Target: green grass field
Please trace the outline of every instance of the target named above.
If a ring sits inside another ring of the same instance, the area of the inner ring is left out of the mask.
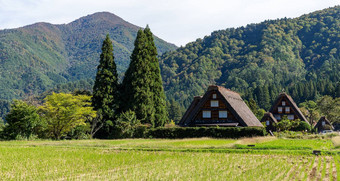
[[[278,139],[271,137],[253,138],[236,140],[228,139],[211,139],[207,138],[195,139],[178,139],[174,140],[156,139],[97,140],[57,141],[12,141],[0,142],[0,180],[339,180],[340,166],[340,149],[334,143],[340,138],[320,140]],[[311,154],[314,149],[322,150],[323,155],[315,156]],[[256,147],[248,147],[249,143]]]

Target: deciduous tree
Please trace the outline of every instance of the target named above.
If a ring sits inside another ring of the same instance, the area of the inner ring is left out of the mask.
[[[25,137],[23,138],[29,139],[32,135],[37,134],[37,132],[41,124],[39,116],[37,112],[37,108],[35,106],[27,104],[26,102],[19,100],[14,100],[11,106],[10,112],[7,114],[6,119],[6,125],[4,129],[4,133],[7,137],[9,139],[14,139],[18,136]]]
[[[85,125],[85,121],[88,119],[93,119],[96,115],[96,113],[91,106],[91,97],[86,95],[81,95],[75,96],[71,94],[59,93],[54,93],[45,98],[45,103],[39,109],[43,117],[47,124],[47,129],[48,131],[54,139],[60,139],[64,135],[68,133],[72,129],[79,125]]]

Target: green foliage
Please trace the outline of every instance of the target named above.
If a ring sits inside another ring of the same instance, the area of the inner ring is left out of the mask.
[[[151,69],[148,55],[146,47],[147,42],[147,38],[141,28],[138,32],[137,37],[135,41],[135,48],[131,56],[131,61],[129,67],[126,72],[123,81],[122,85],[123,89],[121,99],[122,97],[122,106],[123,110],[131,110],[135,112],[138,119],[143,123],[149,123],[155,125],[154,119],[155,108],[153,104],[152,93],[150,89],[151,79]]]
[[[25,97],[26,95],[39,94],[58,84],[63,85],[82,80],[93,79],[96,74],[96,68],[98,64],[98,59],[102,42],[108,32],[112,38],[115,51],[118,72],[123,73],[128,66],[129,61],[129,57],[133,49],[133,43],[139,27],[131,24],[112,14],[103,12],[83,17],[68,24],[56,25],[45,23],[38,23],[20,28],[3,30],[0,30],[0,99],[9,100],[15,98],[19,99]],[[154,37],[159,54],[176,49],[177,47],[158,38]],[[0,113],[6,108],[0,105]]]
[[[274,124],[278,132],[296,131],[303,131],[311,132],[311,128],[310,124],[304,121],[299,120],[301,119],[291,120],[287,119],[287,116],[283,116],[281,120],[277,123]]]
[[[122,87],[121,106],[123,111],[131,110],[135,112],[137,117],[143,124],[148,123],[154,127],[163,126],[167,119],[167,114],[165,97],[163,89],[159,66],[157,58],[157,52],[153,42],[152,34],[148,26],[144,31],[140,29],[138,32],[135,42],[135,47],[131,56],[131,61],[129,67],[126,72],[123,80]]]
[[[155,127],[159,127],[164,126],[164,125],[168,119],[168,113],[166,107],[166,99],[165,94],[163,88],[163,83],[160,70],[159,62],[157,56],[157,50],[154,41],[153,35],[149,27],[147,26],[144,30],[147,40],[146,48],[148,51],[148,59],[151,70],[151,82],[150,89],[153,94],[153,102],[155,109],[154,118],[155,116]]]
[[[221,127],[176,127],[174,128],[154,128],[149,130],[147,134],[149,137],[156,138],[168,138],[172,139],[179,138],[197,138],[202,137],[223,138],[235,138],[246,137],[263,136],[266,134],[264,128],[240,127],[231,127],[227,128]]]
[[[9,113],[7,114],[6,119],[6,124],[4,128],[3,129],[3,137],[7,139],[16,139],[17,137],[21,137],[26,139],[30,139],[33,136],[39,134],[39,130],[40,132],[42,128],[43,127],[39,116],[37,112],[37,108],[35,106],[27,104],[26,102],[18,100],[14,100],[12,104],[11,105],[11,109]]]
[[[295,130],[293,131],[302,131],[311,132],[311,127],[309,123],[308,125],[308,123],[304,121],[300,121],[297,127],[293,129]]]
[[[82,95],[74,96],[70,94],[58,93],[58,94],[54,93],[45,98],[45,102],[43,106],[39,107],[39,109],[42,115],[41,117],[46,121],[47,125],[47,130],[51,137],[55,139],[59,139],[68,133],[74,128],[81,125],[85,125],[86,120],[93,119],[96,115],[96,113],[91,106],[91,101],[90,103],[91,98],[90,96]]]
[[[160,61],[166,94],[169,100],[174,99],[184,107],[188,107],[192,100],[193,96],[202,95],[210,84],[221,85],[241,93],[246,100],[254,99],[259,107],[268,110],[277,95],[284,89],[298,103],[308,100],[316,100],[321,95],[329,95],[333,97],[339,97],[340,87],[340,62],[339,40],[340,6],[336,6],[292,19],[283,19],[266,21],[258,24],[250,24],[245,27],[233,28],[213,32],[210,36],[206,36],[176,50],[162,55]]]
[[[93,90],[92,104],[95,110],[99,111],[102,117],[100,124],[105,124],[107,120],[113,122],[115,118],[115,114],[118,108],[118,96],[119,98],[118,91],[118,76],[115,61],[114,63],[113,48],[110,38],[108,34],[103,42],[102,48],[102,52],[100,56],[100,61],[97,69],[97,73],[94,85]]]
[[[323,97],[319,99],[317,103],[318,105],[318,107],[322,115],[325,115],[328,120],[332,123],[340,123],[340,97],[333,99],[332,97],[328,96],[323,96]]]
[[[320,115],[319,116],[318,106],[316,102],[310,100],[299,104],[300,109],[301,111],[308,120],[309,118],[309,123],[312,125],[319,119]]]
[[[175,121],[175,123],[178,123],[182,117],[183,113],[185,110],[181,107],[179,103],[173,99],[171,99],[171,100],[167,102],[167,107],[169,115],[169,119]]]
[[[0,118],[1,118],[0,122],[4,123],[4,120],[7,113],[9,112],[10,108],[10,101],[6,100],[1,100],[0,98]]]
[[[84,122],[86,123],[82,125],[79,125],[75,127],[69,132],[67,134],[65,137],[65,138],[70,139],[78,139],[76,140],[84,139],[88,139],[92,138],[91,131],[91,126],[88,122]]]
[[[266,111],[263,109],[258,108],[258,107],[255,100],[253,99],[248,100],[250,101],[245,101],[245,102],[247,105],[257,118],[259,120],[261,120],[264,115]]]
[[[116,127],[119,132],[118,135],[123,138],[133,138],[135,134],[136,131],[141,124],[139,120],[137,118],[135,112],[129,110],[129,111],[121,113],[119,117],[116,122],[117,122]]]
[[[282,118],[280,122],[279,120],[279,122],[274,124],[274,125],[279,132],[282,131],[288,131],[293,127],[292,122],[293,121],[291,121],[286,118],[287,119]]]

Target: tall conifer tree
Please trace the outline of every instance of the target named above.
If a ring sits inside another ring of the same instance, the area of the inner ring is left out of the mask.
[[[102,47],[102,52],[100,56],[100,62],[97,68],[97,73],[93,89],[92,106],[93,104],[94,109],[98,111],[102,116],[102,125],[104,122],[113,121],[115,110],[117,109],[118,87],[118,76],[114,60],[113,49],[113,45],[108,34],[103,42]]]
[[[150,59],[149,61],[151,70],[152,82],[150,85],[151,90],[153,94],[153,100],[155,107],[155,125],[156,127],[163,126],[168,118],[168,113],[166,107],[166,103],[165,96],[163,88],[163,84],[161,75],[160,70],[159,62],[157,56],[157,49],[155,45],[152,33],[149,27],[147,26],[144,30],[144,32],[147,38],[148,43],[147,44],[147,48],[149,53]]]
[[[165,96],[162,84],[162,79],[160,73],[159,63],[157,57],[157,50],[154,43],[152,34],[148,26],[147,26],[145,30],[139,30],[135,42],[135,47],[131,56],[131,61],[129,67],[126,72],[123,82],[122,105],[124,111],[132,110],[135,111],[137,118],[141,120],[142,123],[150,123],[154,127],[163,126],[168,118],[167,114]]]
[[[135,47],[131,56],[131,59],[129,67],[126,72],[123,80],[122,99],[121,105],[122,105],[124,111],[132,110],[136,113],[137,119],[141,120],[142,123],[149,123],[155,125],[154,118],[155,110],[153,101],[153,97],[152,93],[150,89],[150,85],[152,84],[150,63],[149,62],[150,56],[146,47],[147,42],[147,38],[142,30],[139,30],[134,44]]]

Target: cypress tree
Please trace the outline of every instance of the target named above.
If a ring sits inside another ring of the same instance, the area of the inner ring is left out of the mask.
[[[139,30],[134,44],[134,49],[130,58],[131,58],[130,64],[126,72],[123,80],[122,89],[122,100],[121,104],[122,108],[122,111],[126,111],[131,110],[135,112],[137,119],[141,120],[141,123],[150,123],[153,127],[155,124],[154,116],[155,112],[155,107],[153,103],[153,96],[151,91],[152,77],[151,67],[149,62],[150,58],[147,48],[147,38],[143,30]]]
[[[166,102],[162,82],[156,47],[154,43],[153,36],[148,26],[144,30],[139,30],[135,42],[135,47],[131,56],[131,59],[129,67],[126,71],[122,86],[122,111],[126,111],[131,110],[135,112],[138,119],[143,123],[148,123],[155,127],[163,126],[168,118],[168,114],[166,108]]]
[[[99,64],[97,68],[97,72],[93,90],[92,104],[95,110],[97,110],[102,117],[101,126],[103,126],[104,122],[109,123],[108,121],[113,122],[114,114],[117,109],[118,87],[118,76],[114,60],[113,49],[113,45],[108,34],[102,44],[102,52],[100,56],[100,60]]]
[[[155,45],[152,33],[149,27],[147,26],[144,30],[147,40],[147,48],[149,55],[149,60],[151,71],[151,80],[150,89],[153,94],[153,103],[155,107],[155,127],[164,126],[168,118],[168,113],[166,107],[166,101],[165,94],[163,88],[163,84],[161,75],[160,70],[159,62],[157,56],[157,49]]]

